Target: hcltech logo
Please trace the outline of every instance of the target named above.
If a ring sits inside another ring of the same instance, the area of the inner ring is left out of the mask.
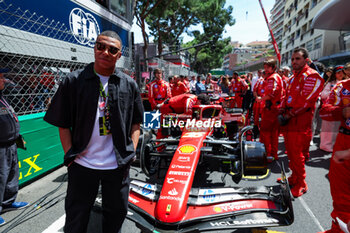
[[[148,112],[144,112],[144,120],[143,118],[144,124],[143,122],[144,128],[149,129],[159,129],[160,127],[160,118],[161,114],[158,109],[157,111]]]
[[[100,33],[99,25],[98,24],[96,20],[91,13],[86,13],[82,10],[78,8],[74,8],[71,12],[69,18],[70,27],[71,31],[72,32],[74,37],[79,43],[83,45],[87,45],[91,47],[93,47],[97,38],[97,37]]]

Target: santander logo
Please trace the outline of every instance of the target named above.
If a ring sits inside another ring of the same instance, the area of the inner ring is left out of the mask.
[[[173,189],[168,192],[168,194],[174,196],[178,194],[178,193],[174,187]]]

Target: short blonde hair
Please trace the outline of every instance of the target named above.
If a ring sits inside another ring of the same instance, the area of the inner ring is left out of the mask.
[[[350,69],[350,62],[349,62],[345,64],[344,69]]]

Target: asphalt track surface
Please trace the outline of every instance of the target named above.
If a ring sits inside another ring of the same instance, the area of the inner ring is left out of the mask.
[[[30,184],[20,189],[17,200],[20,201],[28,201],[32,204],[28,209],[14,211],[0,214],[8,223],[0,227],[0,232],[23,233],[54,233],[63,232],[64,216],[64,200],[67,182],[66,167],[62,167]],[[317,135],[314,139],[315,144],[310,147],[311,160],[306,163],[307,178],[306,179],[309,187],[309,191],[301,197],[294,200],[293,204],[295,219],[294,223],[289,226],[264,229],[247,229],[236,231],[222,231],[225,232],[283,232],[298,233],[311,232],[309,233],[319,232],[330,228],[331,224],[330,213],[332,209],[332,202],[329,187],[329,182],[327,176],[331,154],[318,150],[319,138]],[[196,174],[194,182],[205,182],[206,187],[229,186],[255,186],[266,185],[270,186],[277,185],[275,181],[280,175],[280,167],[274,162],[269,165],[271,172],[270,176],[263,180],[257,181],[242,181],[237,185],[227,176],[222,180],[222,173],[218,172],[209,172],[201,171]],[[101,213],[93,211],[89,222],[88,233],[101,233]],[[133,222],[126,220],[123,225],[122,233],[137,233],[141,232]],[[147,177],[143,174],[138,166],[133,166],[130,172],[132,178],[146,180]],[[287,156],[284,153],[283,139],[280,136],[279,153],[279,162],[288,164]],[[152,177],[149,181],[160,181]],[[50,194],[54,189],[56,191]]]

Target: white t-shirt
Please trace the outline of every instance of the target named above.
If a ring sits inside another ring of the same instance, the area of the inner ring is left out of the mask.
[[[190,91],[196,91],[196,85],[197,81],[195,80],[191,80],[190,83]]]
[[[251,85],[251,90],[253,91],[255,85],[259,78],[259,76],[255,76],[252,78]]]
[[[104,111],[101,111],[98,107],[102,100],[99,94],[99,99],[97,109],[93,131],[90,139],[89,143],[86,148],[83,152],[79,154],[75,160],[75,162],[85,167],[93,169],[102,170],[116,169],[118,166],[114,149],[112,136],[111,134],[107,135],[100,136],[99,127],[99,117],[104,116]],[[108,84],[109,76],[104,76],[97,74],[99,77],[106,94],[107,96],[108,88]]]

